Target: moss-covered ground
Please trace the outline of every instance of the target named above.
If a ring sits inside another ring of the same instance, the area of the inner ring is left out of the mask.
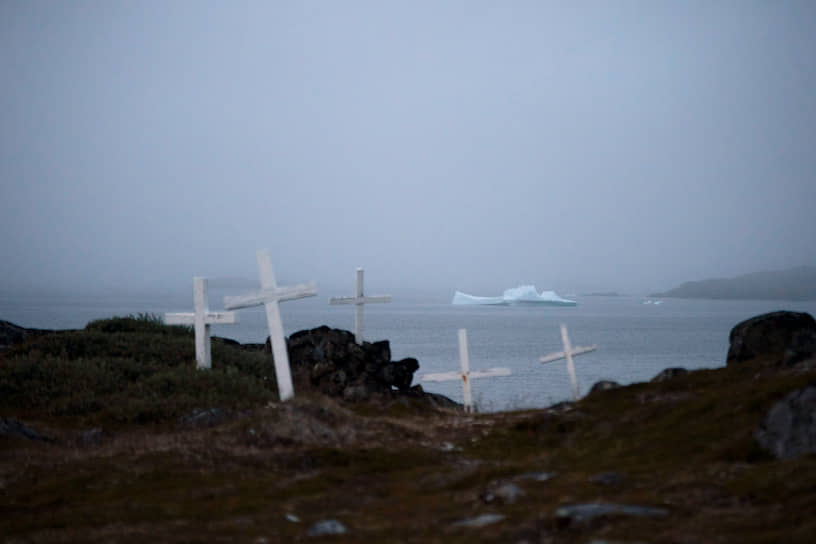
[[[145,317],[94,322],[84,330],[41,336],[0,355],[0,416],[17,419],[54,440],[40,441],[14,436],[0,437],[0,534],[5,542],[274,542],[589,542],[596,540],[663,543],[758,542],[813,542],[816,531],[816,455],[778,462],[757,446],[752,434],[769,408],[788,392],[816,381],[816,372],[778,368],[776,356],[734,367],[697,371],[660,383],[637,384],[588,396],[578,403],[542,410],[470,415],[402,401],[389,406],[349,405],[306,393],[285,404],[276,401],[273,371],[267,356],[221,341],[214,341],[212,371],[194,371],[192,332]],[[658,518],[616,516],[564,526],[554,515],[559,506],[588,502],[609,502],[665,508],[669,515]],[[335,518],[348,528],[346,535],[308,537],[307,530],[314,522]],[[500,521],[480,528],[456,527],[456,522],[488,513],[506,516]],[[183,418],[198,409],[220,409],[218,420],[191,423]],[[510,481],[524,493],[513,500],[494,491]],[[592,477],[608,471],[617,475],[605,484],[592,482]],[[524,477],[547,472],[549,479]]]

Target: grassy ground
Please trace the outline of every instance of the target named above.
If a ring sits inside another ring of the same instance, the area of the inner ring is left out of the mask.
[[[213,371],[195,372],[192,336],[188,329],[164,326],[145,316],[90,324],[86,330],[41,337],[0,356],[0,415],[17,419],[54,439],[50,442],[0,436],[0,533],[7,542],[140,542],[147,538],[162,542],[474,542],[590,542],[594,540],[665,543],[722,542],[812,542],[816,531],[816,455],[777,462],[756,446],[752,433],[772,404],[790,391],[815,381],[816,373],[778,369],[776,356],[736,367],[698,371],[661,383],[640,384],[592,395],[575,404],[544,410],[477,415],[435,410],[405,401],[386,406],[342,405],[328,398],[299,393],[294,402],[278,403],[268,357],[217,340],[213,347]],[[585,523],[566,523],[555,515],[560,506],[585,502],[621,503],[663,508],[668,516],[656,518],[612,516]],[[336,518],[349,529],[346,535],[310,537],[306,533],[313,522]],[[226,416],[211,425],[181,423],[196,409],[218,408]],[[455,523],[484,514],[501,514],[504,519],[480,528],[460,527]],[[514,498],[499,491],[510,482],[523,494]],[[604,484],[592,482],[593,476],[608,472],[617,474]],[[546,481],[524,475],[550,473]]]

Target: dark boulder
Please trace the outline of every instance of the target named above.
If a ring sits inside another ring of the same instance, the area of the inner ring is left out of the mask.
[[[729,337],[730,345],[727,358],[727,364],[739,363],[763,355],[782,354],[787,350],[795,336],[801,333],[816,332],[816,321],[809,313],[778,311],[757,316],[737,324],[731,331]]]
[[[413,358],[408,358],[380,366],[377,376],[380,381],[402,390],[410,388],[413,378],[414,373],[418,370],[419,364],[417,360]]]
[[[409,358],[391,362],[390,343],[386,341],[356,343],[353,334],[349,331],[322,326],[314,329],[295,332],[286,340],[295,390],[315,390],[329,396],[352,402],[376,400],[388,400],[398,397],[428,397],[429,403],[434,406],[444,404],[423,391],[421,387],[411,387],[414,374],[419,368],[417,359]],[[271,352],[271,345],[267,339],[267,351]]]
[[[656,375],[650,382],[655,383],[666,381],[674,378],[688,374],[688,370],[684,368],[680,367],[671,367],[665,369]]]
[[[619,383],[609,380],[600,380],[593,385],[590,390],[589,394],[597,393],[602,391],[606,391],[619,388],[621,387]]]
[[[307,536],[312,537],[317,537],[331,535],[342,535],[347,533],[348,531],[347,527],[339,521],[335,519],[328,519],[319,521],[312,525],[307,531]]]
[[[656,518],[665,518],[668,514],[667,509],[644,506],[609,503],[585,503],[583,504],[570,504],[559,507],[555,513],[556,522],[559,528],[564,528],[571,525],[589,523],[600,518],[625,517]]]
[[[789,458],[816,452],[816,387],[811,386],[790,393],[772,407],[755,433],[755,438],[760,445],[779,459]]]
[[[816,331],[812,330],[805,330],[797,333],[793,336],[783,356],[783,365],[788,366],[799,365],[803,363],[813,366],[816,361]]]

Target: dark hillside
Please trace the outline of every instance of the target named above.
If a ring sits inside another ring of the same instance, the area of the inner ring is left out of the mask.
[[[777,348],[716,370],[672,373],[675,377],[590,394],[580,401],[540,410],[473,415],[399,398],[392,402],[345,403],[314,392],[299,392],[293,401],[279,404],[269,383],[270,356],[222,340],[213,344],[213,371],[194,371],[191,332],[147,321],[104,322],[80,331],[33,338],[0,356],[0,532],[8,542],[143,542],[146,537],[161,542],[592,542],[811,542],[816,530],[816,455],[804,452],[779,461],[757,438],[774,406],[816,383],[815,355],[792,359]]]
[[[725,299],[784,300],[816,300],[816,267],[807,267],[803,266],[786,270],[769,272],[759,272],[726,279],[722,278],[687,282],[678,287],[662,293],[656,293],[649,296],[658,297]]]

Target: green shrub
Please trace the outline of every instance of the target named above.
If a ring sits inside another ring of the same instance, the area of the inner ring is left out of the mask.
[[[0,361],[0,408],[6,413],[22,413],[35,417],[61,417],[84,422],[151,423],[171,420],[198,408],[215,407],[241,409],[268,402],[276,397],[273,359],[264,353],[247,351],[217,339],[213,341],[213,369],[196,370],[193,335],[188,328],[163,325],[155,316],[141,315],[137,317],[116,318],[91,322],[84,330],[59,332],[35,338],[11,350]]]
[[[92,321],[87,324],[85,328],[86,331],[97,331],[107,333],[116,333],[120,332],[131,333],[144,333],[179,336],[186,336],[192,334],[192,327],[188,326],[171,326],[165,325],[161,316],[156,314],[148,313],[140,313],[136,315],[131,315],[124,317],[116,317]]]

